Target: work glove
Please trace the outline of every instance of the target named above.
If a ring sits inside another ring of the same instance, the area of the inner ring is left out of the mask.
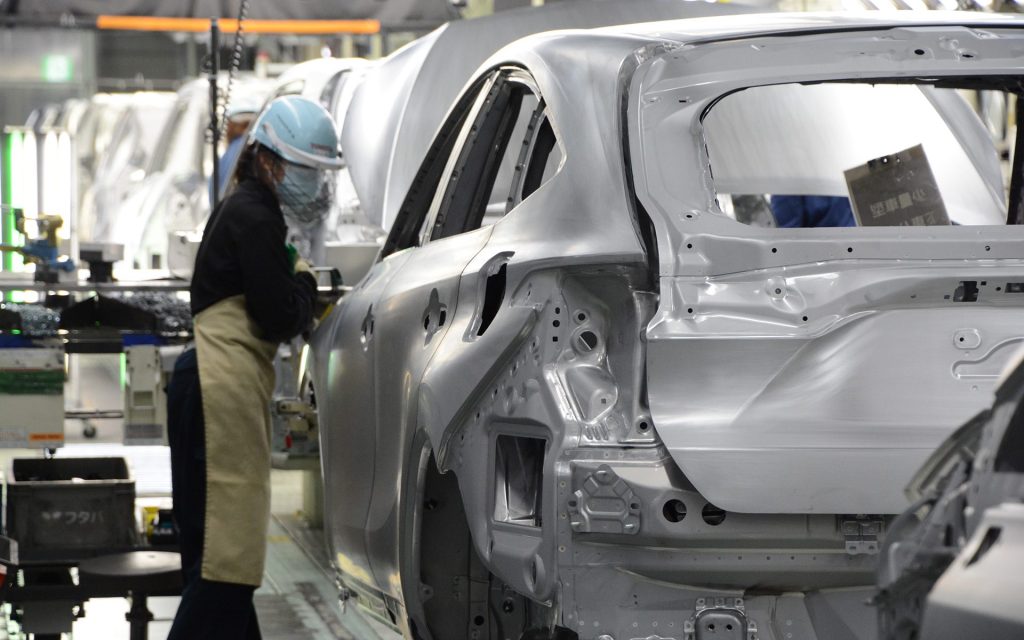
[[[294,274],[305,274],[310,280],[313,286],[315,292],[318,286],[317,277],[313,270],[312,265],[304,259],[299,257],[296,252],[296,257],[293,266]],[[310,330],[314,329],[324,317],[329,307],[318,293],[314,295],[313,314],[313,324]],[[303,332],[303,338],[308,341],[310,331]]]
[[[293,264],[293,269],[295,274],[303,273],[307,273],[315,279],[316,277],[313,272],[312,267],[307,261],[302,258],[297,258]]]

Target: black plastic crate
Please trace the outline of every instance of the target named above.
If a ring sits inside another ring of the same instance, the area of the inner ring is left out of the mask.
[[[128,549],[136,545],[137,538],[134,514],[135,483],[123,458],[28,458],[13,460],[7,475],[6,534],[18,542],[21,562],[75,560]]]

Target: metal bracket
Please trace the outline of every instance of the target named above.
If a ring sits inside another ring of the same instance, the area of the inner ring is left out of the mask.
[[[840,530],[844,537],[846,553],[851,556],[862,555],[875,555],[879,553],[880,547],[880,538],[884,530],[884,521],[879,518],[854,518],[848,516],[840,518]]]
[[[282,398],[276,400],[273,407],[274,413],[286,419],[289,431],[293,433],[304,433],[315,429],[317,422],[317,416],[316,409],[309,404],[297,398]]]
[[[707,597],[695,599],[695,614],[684,623],[684,640],[759,640],[757,624],[747,619],[743,597]]]
[[[582,488],[576,491],[568,503],[571,527],[576,533],[639,534],[641,506],[640,500],[626,482],[615,473],[609,465],[603,465],[587,477]]]
[[[338,593],[339,604],[342,614],[346,614],[347,610],[348,601],[352,598],[353,594],[344,584],[340,574],[335,574],[335,582]]]

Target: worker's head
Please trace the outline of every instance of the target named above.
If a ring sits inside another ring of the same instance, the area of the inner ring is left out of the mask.
[[[254,101],[240,98],[229,105],[225,112],[225,116],[226,126],[225,130],[227,142],[230,143],[244,135],[255,118],[259,110],[259,105]]]
[[[254,162],[257,176],[276,191],[282,210],[290,219],[303,224],[315,223],[327,215],[333,194],[333,170],[342,167],[338,146],[338,134],[332,117],[322,106],[311,100],[297,96],[285,96],[274,99],[254,123],[249,134],[249,144],[254,147]]]

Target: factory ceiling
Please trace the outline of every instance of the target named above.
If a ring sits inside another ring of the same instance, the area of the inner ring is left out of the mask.
[[[386,25],[398,25],[414,23],[440,24],[457,16],[448,0],[293,0],[287,3],[276,0],[249,0],[247,16],[251,20],[310,20],[375,19]],[[89,18],[101,15],[124,15],[199,18],[234,18],[238,17],[241,0],[0,0],[0,15],[43,20],[71,16],[78,18]]]

